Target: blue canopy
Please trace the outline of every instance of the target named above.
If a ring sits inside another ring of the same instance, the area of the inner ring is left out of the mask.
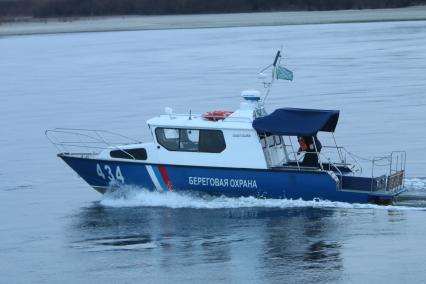
[[[288,108],[282,108],[276,110],[269,115],[263,117],[257,118],[253,121],[253,127],[259,132],[270,133],[275,135],[298,136],[314,136],[319,131],[334,132],[339,118],[339,110],[320,110],[310,109]]]

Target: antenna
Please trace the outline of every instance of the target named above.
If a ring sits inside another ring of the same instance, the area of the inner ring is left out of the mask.
[[[281,50],[278,50],[275,56],[273,63],[262,69],[259,73],[258,78],[262,80],[263,82],[264,88],[266,88],[265,95],[264,93],[264,98],[262,99],[261,104],[264,105],[266,100],[268,96],[276,76],[276,68],[279,64],[281,60],[281,53],[282,47]],[[272,68],[271,76],[271,80],[270,81],[266,81],[267,75],[262,72],[264,72],[270,68]]]
[[[275,67],[277,62],[281,55],[280,56],[281,52],[282,51],[278,50],[276,56],[274,60],[273,66]]]
[[[173,109],[169,107],[165,107],[164,112],[165,110],[165,113],[171,117],[173,113]]]

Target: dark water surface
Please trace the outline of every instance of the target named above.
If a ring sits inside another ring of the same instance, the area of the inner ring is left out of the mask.
[[[395,22],[389,23],[344,24],[273,27],[66,34],[0,38],[0,157],[0,283],[188,283],[226,282],[231,283],[422,283],[426,277],[426,211],[426,114],[426,22]],[[386,154],[393,150],[407,150],[407,192],[394,206],[360,205],[322,201],[262,200],[251,198],[200,197],[173,193],[150,193],[129,187],[121,197],[111,194],[103,197],[91,189],[55,156],[55,150],[42,135],[45,129],[57,127],[90,128],[112,130],[146,141],[151,139],[145,124],[146,119],[163,112],[165,106],[173,107],[176,112],[234,109],[238,106],[240,90],[261,87],[256,79],[257,72],[270,62],[276,49],[284,44],[286,66],[295,72],[295,81],[275,84],[267,105],[269,110],[282,106],[340,109],[342,113],[336,136],[339,142],[360,155],[369,156]]]

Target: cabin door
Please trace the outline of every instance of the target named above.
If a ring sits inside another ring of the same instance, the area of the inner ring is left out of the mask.
[[[285,153],[282,141],[282,139],[280,136],[270,135],[265,138],[261,138],[261,142],[268,167],[273,167],[282,166],[283,163],[285,159]]]

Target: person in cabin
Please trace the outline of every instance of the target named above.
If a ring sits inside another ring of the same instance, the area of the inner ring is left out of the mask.
[[[297,153],[298,155],[302,152],[305,152],[304,158],[302,163],[300,164],[303,166],[313,167],[317,167],[318,165],[318,153],[320,153],[322,146],[316,135],[312,137],[306,136],[298,136],[298,141],[300,146]]]

